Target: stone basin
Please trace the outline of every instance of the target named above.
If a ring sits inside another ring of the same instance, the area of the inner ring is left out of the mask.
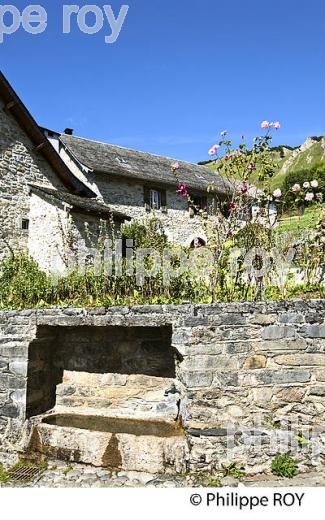
[[[45,458],[52,458],[88,464],[99,467],[106,467],[128,471],[141,471],[151,473],[185,473],[188,456],[188,445],[184,430],[179,422],[170,422],[107,417],[71,414],[53,414],[44,417],[40,423],[34,426],[29,444],[28,450],[31,455],[37,454]]]

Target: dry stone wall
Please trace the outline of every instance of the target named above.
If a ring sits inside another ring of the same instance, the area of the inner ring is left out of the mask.
[[[323,465],[325,432],[325,304],[323,300],[268,303],[216,305],[146,306],[100,309],[51,309],[0,313],[0,432],[2,439],[9,434],[18,436],[25,421],[29,388],[28,371],[37,369],[39,360],[31,357],[31,344],[39,343],[40,358],[50,351],[52,356],[56,355],[57,341],[50,342],[44,332],[60,327],[74,327],[74,335],[79,327],[81,337],[86,327],[135,327],[172,327],[171,346],[175,355],[176,374],[175,383],[181,395],[180,409],[190,446],[190,454],[187,462],[189,470],[209,470],[234,461],[252,472],[263,471],[270,466],[270,459],[279,451],[293,451],[303,467],[318,467]],[[46,378],[40,378],[39,389],[33,388],[34,393],[46,388]],[[66,341],[66,354],[69,358],[70,341]]]

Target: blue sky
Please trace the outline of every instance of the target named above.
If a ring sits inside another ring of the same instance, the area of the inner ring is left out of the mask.
[[[108,21],[97,35],[84,35],[73,20],[71,34],[62,35],[62,6],[73,2],[57,0],[39,2],[48,12],[48,27],[42,35],[29,35],[22,29],[4,39],[0,47],[1,68],[38,122],[42,125],[61,131],[66,127],[73,127],[76,135],[191,161],[208,159],[207,150],[216,142],[219,131],[227,129],[236,140],[243,132],[250,138],[259,133],[259,123],[265,119],[281,121],[283,128],[275,137],[274,144],[299,145],[307,136],[325,134],[325,4],[324,0],[209,0],[97,0],[97,5],[111,4],[116,15],[123,2],[131,6],[116,44],[105,44],[104,37],[110,33]],[[31,2],[17,0],[8,2],[22,10]],[[96,2],[78,0],[80,6]]]

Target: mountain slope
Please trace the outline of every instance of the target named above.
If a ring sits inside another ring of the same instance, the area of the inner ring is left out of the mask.
[[[300,147],[294,148],[283,146],[279,146],[272,149],[277,169],[275,174],[271,181],[271,187],[274,188],[281,187],[286,177],[289,173],[296,172],[303,170],[309,169],[318,164],[325,161],[325,136],[321,136],[319,137],[309,137]],[[214,170],[218,170],[216,162],[210,162],[206,165]],[[252,181],[257,185],[259,184],[257,178],[252,177]]]

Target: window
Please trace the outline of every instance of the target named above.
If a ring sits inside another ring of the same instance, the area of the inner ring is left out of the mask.
[[[144,200],[147,210],[162,210],[162,211],[166,210],[166,191],[164,190],[153,188],[146,187],[144,190]]]
[[[192,198],[193,204],[191,207],[191,211],[192,209],[193,216],[197,214],[199,210],[207,211],[208,210],[207,197],[203,196],[195,196],[193,197]]]
[[[21,230],[26,231],[30,230],[29,229],[29,219],[26,218],[22,218],[21,221]]]
[[[150,190],[150,207],[153,209],[158,209],[158,211],[161,207],[161,194],[159,191],[155,190]]]

